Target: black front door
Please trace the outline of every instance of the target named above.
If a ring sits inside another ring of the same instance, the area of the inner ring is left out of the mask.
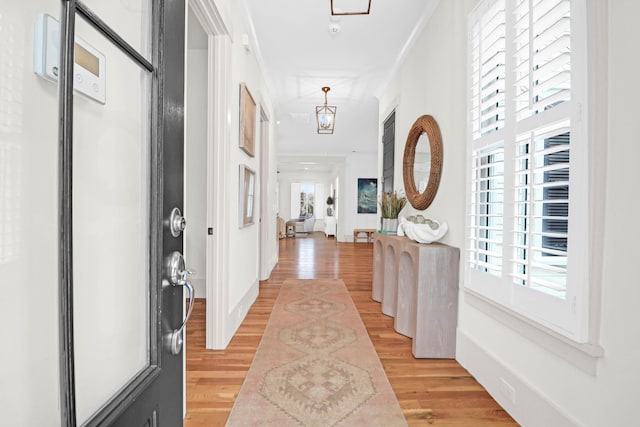
[[[111,2],[95,0],[63,0],[60,20],[47,21],[60,30],[60,63],[55,73],[59,78],[60,114],[60,321],[62,425],[169,426],[183,425],[183,351],[182,347],[183,289],[190,289],[181,257],[183,222],[178,212],[183,209],[184,0],[130,0]]]

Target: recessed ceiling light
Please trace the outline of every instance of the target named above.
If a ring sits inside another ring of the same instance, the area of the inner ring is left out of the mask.
[[[331,36],[334,37],[338,35],[341,30],[341,28],[340,24],[336,23],[330,23],[328,27],[328,31]]]

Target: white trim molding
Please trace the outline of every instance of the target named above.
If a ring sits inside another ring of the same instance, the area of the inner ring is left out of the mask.
[[[517,332],[517,333],[562,358],[584,372],[593,376],[597,376],[598,360],[604,356],[604,349],[597,344],[583,343],[576,342],[524,316],[469,289],[464,289],[464,301],[489,316]]]
[[[207,71],[207,225],[214,233],[207,235],[206,252],[207,256],[206,267],[206,349],[224,349],[228,343],[226,328],[228,321],[228,254],[229,231],[230,217],[224,207],[228,206],[226,189],[227,179],[225,166],[229,159],[230,124],[228,119],[229,113],[229,90],[231,78],[231,54],[232,32],[231,21],[226,10],[220,7],[220,2],[215,0],[189,0],[189,4],[208,36]]]
[[[230,127],[228,119],[229,103],[231,41],[228,36],[209,36],[208,58],[209,62],[209,85],[208,94],[210,111],[208,123],[208,165],[207,172],[209,201],[207,210],[208,222],[213,230],[213,235],[208,236],[208,248],[211,248],[208,265],[207,278],[210,278],[207,285],[206,328],[206,349],[224,349],[228,343],[226,339],[226,328],[228,308],[228,258],[229,226],[230,222],[229,213],[225,208],[228,204],[226,165],[229,161]]]
[[[203,27],[206,33],[210,35],[226,35],[230,37],[233,35],[231,21],[226,10],[225,10],[219,6],[220,1],[212,0],[189,0],[189,5],[192,9]]]

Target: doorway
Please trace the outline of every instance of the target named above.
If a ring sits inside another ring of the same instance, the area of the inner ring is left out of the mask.
[[[195,15],[190,5],[188,9],[187,32],[186,70],[185,99],[186,113],[185,124],[185,183],[184,191],[185,199],[185,216],[188,220],[187,226],[184,232],[185,257],[188,269],[193,272],[191,279],[195,292],[196,298],[206,298],[207,226],[207,111],[208,61],[208,37],[198,19]]]
[[[259,152],[260,160],[260,171],[259,175],[260,189],[259,203],[260,203],[260,223],[259,255],[260,259],[259,274],[259,280],[267,280],[273,268],[277,262],[278,254],[278,239],[272,237],[277,234],[277,226],[271,219],[269,202],[270,204],[269,189],[271,188],[269,180],[269,163],[271,154],[269,140],[269,118],[267,113],[261,104],[260,108],[259,133],[260,148]],[[270,257],[273,253],[275,258]]]
[[[206,349],[224,349],[226,345],[226,335],[229,291],[227,287],[228,264],[224,247],[231,218],[227,208],[226,190],[228,181],[225,164],[229,159],[229,146],[230,132],[227,115],[231,94],[229,88],[230,84],[231,44],[228,21],[217,8],[215,2],[207,0],[188,0],[189,22],[196,24],[194,29],[200,40],[190,45],[198,48],[200,65],[198,67],[200,99],[195,105],[206,118],[206,132],[204,148],[201,143],[192,147],[195,153],[201,153],[206,161],[199,160],[199,171],[191,179],[203,183],[196,192],[196,197],[201,197],[204,190],[204,208],[200,205],[192,208],[205,216],[204,221],[196,219],[196,224],[186,226],[194,236],[192,251],[198,251],[207,255],[193,261],[204,264],[197,273],[201,296],[206,298]],[[202,125],[196,125],[197,132],[203,132]],[[206,41],[206,48],[202,48],[204,44],[202,32]],[[202,238],[206,249],[202,250]],[[187,70],[189,63],[183,65]],[[198,136],[202,141],[203,135]]]

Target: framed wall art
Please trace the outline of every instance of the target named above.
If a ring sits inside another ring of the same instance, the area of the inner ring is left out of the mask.
[[[239,169],[239,228],[243,228],[253,224],[254,220],[255,172],[244,164],[240,164]]]
[[[239,147],[251,157],[255,157],[255,136],[256,114],[256,104],[245,83],[241,83],[240,88],[240,118],[239,141]]]
[[[358,178],[357,205],[357,214],[373,214],[377,213],[377,178]]]

